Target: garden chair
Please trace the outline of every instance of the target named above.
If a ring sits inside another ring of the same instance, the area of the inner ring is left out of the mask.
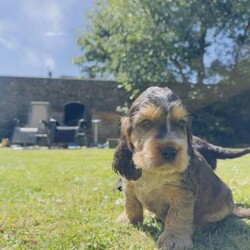
[[[70,102],[64,105],[64,109],[63,122],[61,123],[54,119],[50,119],[49,123],[47,125],[49,130],[49,134],[50,146],[56,146],[67,147],[74,146],[72,147],[82,146],[87,143],[85,142],[86,138],[86,130],[89,122],[85,118],[85,105],[79,102]]]
[[[11,141],[11,145],[16,145],[27,146],[36,145],[41,142],[42,139],[45,139],[45,144],[49,145],[48,136],[48,132],[46,131],[46,127],[43,121],[48,121],[49,117],[49,110],[50,106],[49,102],[32,101],[30,104],[30,112],[29,112],[27,125],[25,127],[21,127],[19,121],[20,120],[15,119],[17,124],[16,123]]]

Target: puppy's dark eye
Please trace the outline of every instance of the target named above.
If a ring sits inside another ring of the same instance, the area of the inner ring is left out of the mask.
[[[141,128],[146,130],[152,127],[152,122],[150,120],[146,119],[144,120],[143,121],[139,123],[139,125]]]

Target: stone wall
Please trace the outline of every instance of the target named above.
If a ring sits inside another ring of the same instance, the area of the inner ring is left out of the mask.
[[[0,138],[10,136],[13,126],[13,118],[18,118],[23,125],[27,122],[29,107],[31,101],[46,101],[50,102],[51,116],[57,119],[62,119],[63,105],[68,102],[73,101],[80,101],[85,104],[92,113],[92,117],[101,119],[101,123],[99,125],[99,139],[102,143],[109,137],[119,137],[119,131],[118,125],[119,121],[119,116],[116,112],[116,107],[122,104],[127,99],[127,94],[123,91],[118,89],[116,83],[112,81],[92,80],[84,80],[69,78],[58,78],[60,79],[48,78],[20,77],[16,77],[0,76]]]

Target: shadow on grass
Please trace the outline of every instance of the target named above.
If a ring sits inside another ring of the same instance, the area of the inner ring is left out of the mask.
[[[207,232],[203,232],[195,231],[193,237],[194,249],[199,250],[209,249],[210,250],[249,250],[250,242],[250,225],[243,220],[236,218],[228,218],[221,222],[211,231]],[[164,227],[163,223],[160,222],[153,218],[147,218],[143,224],[138,229],[149,235],[155,242],[162,231],[163,231]]]
[[[248,205],[249,204],[245,205],[247,204],[237,202],[236,204],[235,202],[235,207],[238,208],[250,208],[250,204]]]

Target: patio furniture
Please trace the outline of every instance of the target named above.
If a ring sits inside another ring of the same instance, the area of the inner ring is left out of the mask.
[[[49,123],[47,124],[49,131],[50,146],[73,147],[81,146],[86,145],[86,129],[88,126],[88,122],[85,116],[86,112],[85,105],[79,102],[70,102],[64,105],[64,109],[63,122],[61,123],[54,119],[50,119]]]
[[[49,144],[48,138],[48,134],[47,129],[43,121],[47,121],[49,118],[49,110],[50,106],[49,102],[33,101],[30,104],[30,110],[29,112],[27,125],[25,127],[21,127],[18,119],[14,119],[16,120],[16,125],[14,129],[13,134],[11,141],[11,145],[16,145],[27,146],[36,145],[42,141],[47,145]]]

